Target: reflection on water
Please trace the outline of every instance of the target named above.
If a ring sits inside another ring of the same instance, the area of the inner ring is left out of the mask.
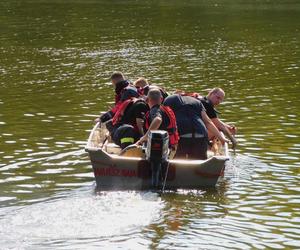
[[[300,246],[299,178],[300,154],[299,132],[300,86],[299,64],[300,60],[299,38],[300,7],[297,1],[194,1],[113,1],[20,1],[1,1],[0,72],[0,245],[6,248],[108,248],[165,249],[169,248],[236,249],[291,249]],[[214,86],[220,86],[226,90],[226,101],[218,108],[224,121],[234,123],[238,128],[239,145],[216,189],[167,193],[160,197],[146,193],[94,193],[94,179],[89,160],[83,149],[94,119],[98,114],[112,104],[113,94],[108,78],[113,70],[122,70],[132,81],[141,75],[171,91],[177,89],[205,93]]]
[[[140,192],[94,192],[93,183],[91,174],[78,174],[73,177],[65,177],[66,183],[60,183],[60,179],[54,174],[55,182],[50,186],[41,186],[37,184],[21,184],[15,185],[10,192],[24,195],[23,190],[30,190],[30,196],[18,197],[21,201],[12,203],[3,203],[4,207],[0,211],[0,226],[1,244],[10,247],[24,247],[28,248],[36,246],[62,248],[73,246],[107,247],[144,248],[151,246],[155,248],[193,248],[199,244],[205,249],[226,248],[280,248],[280,246],[293,247],[298,246],[299,220],[299,212],[298,208],[299,201],[297,181],[290,182],[288,191],[283,190],[284,178],[281,182],[276,176],[283,177],[279,170],[256,159],[237,154],[231,157],[224,177],[216,188],[196,191],[192,190],[178,190],[178,192],[167,192],[160,197],[156,194]],[[78,189],[71,180],[80,177],[82,182],[77,182],[79,186],[87,186]],[[273,179],[264,177],[271,173],[275,175]],[[15,178],[14,183],[24,182]],[[40,195],[38,189],[44,189]],[[10,184],[10,180],[6,180],[6,184]],[[48,189],[49,197],[45,196]],[[60,156],[60,160],[65,159]]]
[[[133,234],[139,233],[145,225],[146,226],[159,218],[161,209],[164,205],[156,194],[150,193],[134,193],[124,192],[120,193],[114,192],[99,194],[94,195],[85,189],[77,193],[61,193],[58,197],[54,197],[41,203],[36,203],[29,206],[17,207],[8,211],[2,210],[7,213],[0,214],[0,227],[1,243],[9,248],[19,246],[28,248],[36,246],[46,246],[59,247],[63,248],[74,241],[81,239],[86,242],[92,242],[96,241],[105,246],[112,239],[116,242],[122,242]]]

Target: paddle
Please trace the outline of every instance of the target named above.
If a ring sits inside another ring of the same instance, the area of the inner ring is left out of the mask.
[[[164,180],[161,192],[161,194],[163,194],[165,189],[166,182],[168,174],[169,166],[169,161],[167,161],[167,166]]]

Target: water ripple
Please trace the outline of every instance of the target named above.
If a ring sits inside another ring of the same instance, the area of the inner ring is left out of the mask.
[[[24,207],[17,207],[6,214],[0,213],[0,225],[1,245],[18,247],[16,246],[31,247],[37,244],[42,245],[45,239],[53,245],[55,241],[71,241],[79,238],[83,239],[87,242],[91,240],[105,241],[113,236],[118,236],[114,241],[124,241],[128,242],[128,237],[137,232],[140,232],[144,226],[146,226],[159,218],[160,212],[164,205],[155,194],[146,193],[142,194],[136,193],[105,193],[101,195],[92,195],[84,191],[85,195],[74,195],[67,194],[67,198],[61,199],[66,194],[61,194],[59,198],[53,199],[43,203],[39,203]]]

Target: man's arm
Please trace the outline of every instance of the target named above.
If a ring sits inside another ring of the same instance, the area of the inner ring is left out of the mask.
[[[212,132],[222,143],[223,144],[228,141],[219,131],[212,121],[207,115],[205,111],[202,111],[201,114],[203,120],[208,130]]]
[[[233,127],[223,122],[218,118],[213,118],[211,120],[217,128],[223,132],[230,140],[232,143],[232,148],[235,149],[237,142],[235,138],[231,132],[230,129],[235,132],[235,127]]]
[[[148,139],[147,138],[147,137],[149,133],[149,131],[158,129],[160,126],[162,122],[162,118],[158,116],[154,118],[150,125],[148,130],[143,137],[142,136],[136,144],[141,144]]]
[[[144,120],[141,118],[136,118],[136,124],[140,135],[143,136],[144,134],[143,125],[144,127]]]

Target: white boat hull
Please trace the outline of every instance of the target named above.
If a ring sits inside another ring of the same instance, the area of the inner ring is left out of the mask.
[[[93,168],[97,187],[101,190],[136,190],[151,189],[151,164],[145,159],[141,157],[132,157],[120,156],[116,154],[107,153],[104,149],[103,144],[104,139],[101,135],[101,129],[96,125],[92,131],[85,149],[89,154]],[[224,175],[225,163],[229,158],[226,154],[227,150],[226,149],[224,155],[213,156],[206,160],[169,160],[165,189],[199,189],[205,187],[210,187],[215,186],[220,176]]]

